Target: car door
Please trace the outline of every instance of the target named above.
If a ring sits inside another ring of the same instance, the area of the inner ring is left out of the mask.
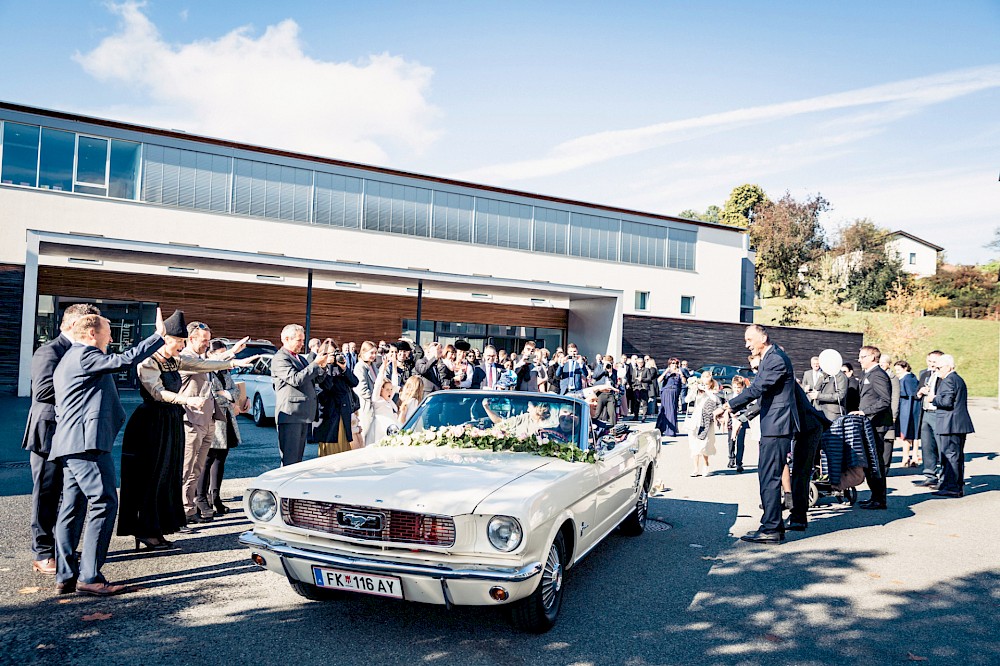
[[[600,486],[596,499],[595,516],[598,522],[598,533],[604,533],[613,528],[631,509],[637,485],[637,456],[638,450],[635,445],[626,440],[614,445],[601,445],[603,457],[597,463]]]

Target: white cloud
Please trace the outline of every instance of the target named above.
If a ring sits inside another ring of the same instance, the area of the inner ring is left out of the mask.
[[[357,62],[323,62],[304,54],[297,23],[289,19],[268,27],[257,37],[250,27],[240,27],[218,38],[182,44],[168,44],[143,12],[143,3],[127,2],[108,5],[122,20],[119,31],[101,41],[92,51],[73,56],[86,72],[102,81],[124,84],[141,92],[149,101],[141,106],[116,108],[126,119],[150,125],[152,118],[167,127],[354,161],[387,163],[389,149],[402,149],[419,153],[438,137],[434,124],[439,114],[426,98],[433,72],[430,68],[383,52]]]
[[[541,157],[479,168],[457,175],[461,179],[499,183],[550,176],[659,147],[688,140],[692,137],[811,114],[850,109],[863,109],[863,113],[843,122],[863,125],[884,124],[915,113],[924,107],[980,91],[1000,87],[1000,65],[991,65],[902,81],[795,101],[741,109],[631,129],[600,132],[563,142]]]

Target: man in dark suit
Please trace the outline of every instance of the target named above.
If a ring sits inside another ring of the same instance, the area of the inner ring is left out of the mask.
[[[942,354],[937,360],[939,380],[936,394],[931,398],[938,411],[938,419],[936,425],[937,435],[941,441],[942,477],[940,488],[931,494],[943,497],[962,497],[964,493],[964,450],[967,434],[974,432],[974,428],[967,406],[968,394],[966,384],[956,371],[954,358],[949,354]]]
[[[725,411],[739,411],[755,399],[759,401],[761,437],[759,448],[758,474],[763,514],[760,529],[743,536],[742,540],[760,543],[779,543],[785,539],[785,526],[782,520],[781,505],[781,478],[793,438],[801,430],[794,392],[796,385],[792,363],[785,352],[771,342],[767,332],[762,326],[754,324],[745,330],[746,348],[761,358],[759,369],[750,386],[714,412],[717,417]]]
[[[305,344],[305,332],[302,326],[289,323],[281,332],[282,347],[273,355],[271,362],[271,372],[275,393],[275,409],[279,451],[282,466],[298,463],[302,460],[310,426],[315,418],[317,410],[317,394],[315,383],[328,363],[334,358],[332,354],[319,355],[311,364],[300,354]]]
[[[97,315],[86,315],[78,319],[71,330],[74,344],[63,356],[53,375],[57,423],[48,460],[59,461],[63,469],[63,498],[56,525],[57,591],[106,596],[123,592],[124,586],[109,584],[100,571],[106,557],[117,512],[116,475],[111,453],[115,439],[126,419],[114,380],[114,374],[147,358],[163,345],[164,324],[158,310],[156,333],[124,353],[108,355],[106,350],[111,341],[110,321]],[[82,525],[79,514],[88,504],[87,528],[79,563],[75,555]]]
[[[892,409],[892,389],[891,382],[887,374],[879,365],[880,351],[877,347],[865,346],[860,349],[858,360],[864,373],[860,379],[859,400],[858,410],[852,413],[869,417],[876,436],[876,446],[881,449],[881,455],[866,468],[866,479],[872,493],[869,500],[858,503],[862,509],[879,510],[886,510],[887,477],[892,455],[893,440],[886,437],[887,433],[893,426]],[[875,471],[876,465],[881,474],[868,473]]]
[[[483,374],[481,384],[481,388],[488,389],[495,389],[498,381],[503,371],[503,367],[497,363],[497,353],[495,347],[488,345],[483,349],[482,362],[479,367]]]
[[[68,306],[63,314],[59,336],[36,350],[32,358],[31,372],[32,384],[32,402],[21,448],[29,451],[33,485],[31,514],[33,569],[42,574],[55,575],[57,571],[55,555],[55,537],[54,532],[63,482],[62,468],[58,463],[48,460],[56,424],[55,396],[53,386],[53,374],[60,360],[73,343],[70,332],[76,321],[83,315],[100,315],[99,308],[90,304],[76,304]]]
[[[943,355],[943,351],[935,350],[927,355],[926,359],[927,367],[919,374],[917,395],[922,402],[921,424],[920,433],[921,453],[923,465],[923,477],[914,483],[919,486],[937,489],[939,483],[938,468],[941,459],[937,431],[937,422],[938,408],[932,403],[932,396],[936,393],[936,389],[939,378],[936,371],[938,358]]]

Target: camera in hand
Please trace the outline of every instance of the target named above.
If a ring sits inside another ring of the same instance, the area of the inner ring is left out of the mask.
[[[339,365],[342,364],[346,364],[346,358],[344,354],[340,352],[335,352],[333,356],[334,362]]]

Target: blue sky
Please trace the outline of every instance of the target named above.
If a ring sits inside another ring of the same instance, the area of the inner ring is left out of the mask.
[[[724,203],[733,186],[758,182],[771,196],[823,194],[834,206],[824,222],[830,233],[854,218],[869,217],[886,228],[903,229],[945,247],[950,262],[983,262],[995,254],[982,247],[1000,221],[1000,1],[936,2],[677,2],[333,3],[226,1],[121,3],[0,0],[0,99],[84,113],[437,175],[667,214]]]

